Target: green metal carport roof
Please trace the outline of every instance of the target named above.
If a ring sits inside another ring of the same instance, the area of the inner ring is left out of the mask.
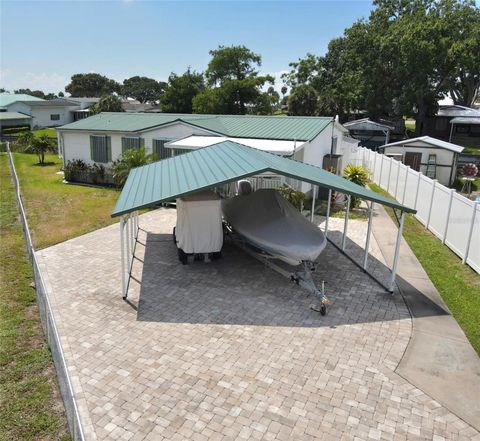
[[[409,212],[415,211],[390,199],[317,167],[256,149],[230,141],[224,141],[217,144],[137,168],[132,169],[113,211],[112,217],[125,214],[195,192],[266,172],[272,172],[347,194]]]

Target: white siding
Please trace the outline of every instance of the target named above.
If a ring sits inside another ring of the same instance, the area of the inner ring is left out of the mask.
[[[122,145],[121,138],[126,137],[139,136],[144,139],[144,143],[147,153],[152,153],[152,139],[167,139],[172,140],[181,138],[192,135],[207,135],[212,133],[205,130],[193,127],[180,122],[171,125],[143,132],[133,133],[129,132],[123,133],[93,132],[85,132],[59,131],[59,138],[60,142],[63,146],[63,152],[64,162],[75,159],[80,159],[88,163],[92,163],[90,156],[90,135],[107,135],[111,137],[112,161],[118,160],[122,153]]]
[[[14,111],[26,114],[32,116],[32,128],[39,128],[59,126],[73,122],[73,110],[78,109],[80,106],[73,106],[65,107],[61,106],[57,107],[33,107],[21,102],[16,102],[7,107],[9,111]],[[57,120],[51,120],[51,115],[54,114],[59,115],[61,119]]]

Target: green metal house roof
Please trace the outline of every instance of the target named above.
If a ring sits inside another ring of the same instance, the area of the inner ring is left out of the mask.
[[[42,99],[31,95],[23,94],[22,94],[0,93],[0,107],[4,107],[9,105],[15,102],[22,101],[45,101]]]
[[[214,145],[140,167],[132,169],[113,211],[112,217],[128,213],[139,209],[153,206],[161,202],[167,201],[199,191],[265,172],[272,172],[304,181],[319,186],[355,196],[409,212],[415,211],[394,201],[315,166],[307,164],[262,151],[230,141],[225,141]]]
[[[324,117],[268,116],[238,115],[169,114],[165,113],[145,113],[105,112],[56,128],[60,130],[97,131],[118,132],[139,132],[177,121],[181,121],[225,136],[234,137],[308,141],[313,139],[331,123],[332,118]]]

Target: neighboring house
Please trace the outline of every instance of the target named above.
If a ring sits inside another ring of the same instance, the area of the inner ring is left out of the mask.
[[[80,159],[88,163],[99,163],[107,165],[118,159],[126,149],[144,146],[148,152],[154,152],[161,159],[183,152],[187,149],[204,147],[193,143],[180,145],[174,148],[165,144],[189,137],[218,137],[219,141],[225,137],[234,138],[239,142],[244,139],[248,146],[255,142],[264,146],[264,150],[272,151],[280,145],[279,141],[287,141],[294,147],[293,158],[311,164],[322,166],[325,155],[332,153],[340,155],[356,146],[356,142],[347,139],[348,131],[339,123],[328,117],[258,116],[251,116],[148,113],[110,113],[106,112],[57,128],[58,136],[59,152],[65,164],[71,160]],[[310,187],[307,183],[304,191]]]
[[[454,144],[427,136],[423,136],[416,138],[403,140],[385,145],[381,148],[386,156],[390,156],[401,161],[406,165],[417,171],[433,179],[437,179],[443,185],[448,186],[452,184],[455,179],[457,166],[458,156],[463,150],[462,146]]]
[[[424,134],[447,141],[456,143],[463,146],[480,146],[480,110],[457,105],[443,105],[439,107],[437,115],[427,118],[424,129]]]
[[[391,133],[395,128],[393,125],[389,125],[382,123],[373,121],[368,118],[364,118],[344,123],[344,127],[348,130],[351,137],[360,141],[360,145],[374,150],[378,150],[378,147],[388,143],[390,139]]]
[[[17,112],[10,112],[0,112],[0,134],[3,134],[4,129],[8,128],[23,127],[31,127],[31,117]]]

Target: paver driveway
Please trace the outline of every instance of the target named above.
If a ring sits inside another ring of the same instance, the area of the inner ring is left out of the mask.
[[[140,284],[132,279],[128,304],[121,299],[118,224],[108,227],[38,252],[43,269],[88,439],[109,440],[222,440],[245,439],[285,440],[420,439],[480,439],[475,430],[395,373],[411,333],[411,319],[401,296],[390,296],[329,244],[315,278],[325,281],[332,304],[325,318],[309,309],[312,297],[228,243],[220,260],[210,264],[179,265],[170,233],[175,221],[175,210],[161,209],[140,217],[141,232],[133,274]],[[350,232],[353,240],[363,241],[365,224],[351,221]],[[371,247],[378,260],[371,262],[380,278],[386,275],[374,241]],[[341,226],[339,220],[332,220],[332,228]],[[355,252],[355,242],[349,242],[349,248]]]

